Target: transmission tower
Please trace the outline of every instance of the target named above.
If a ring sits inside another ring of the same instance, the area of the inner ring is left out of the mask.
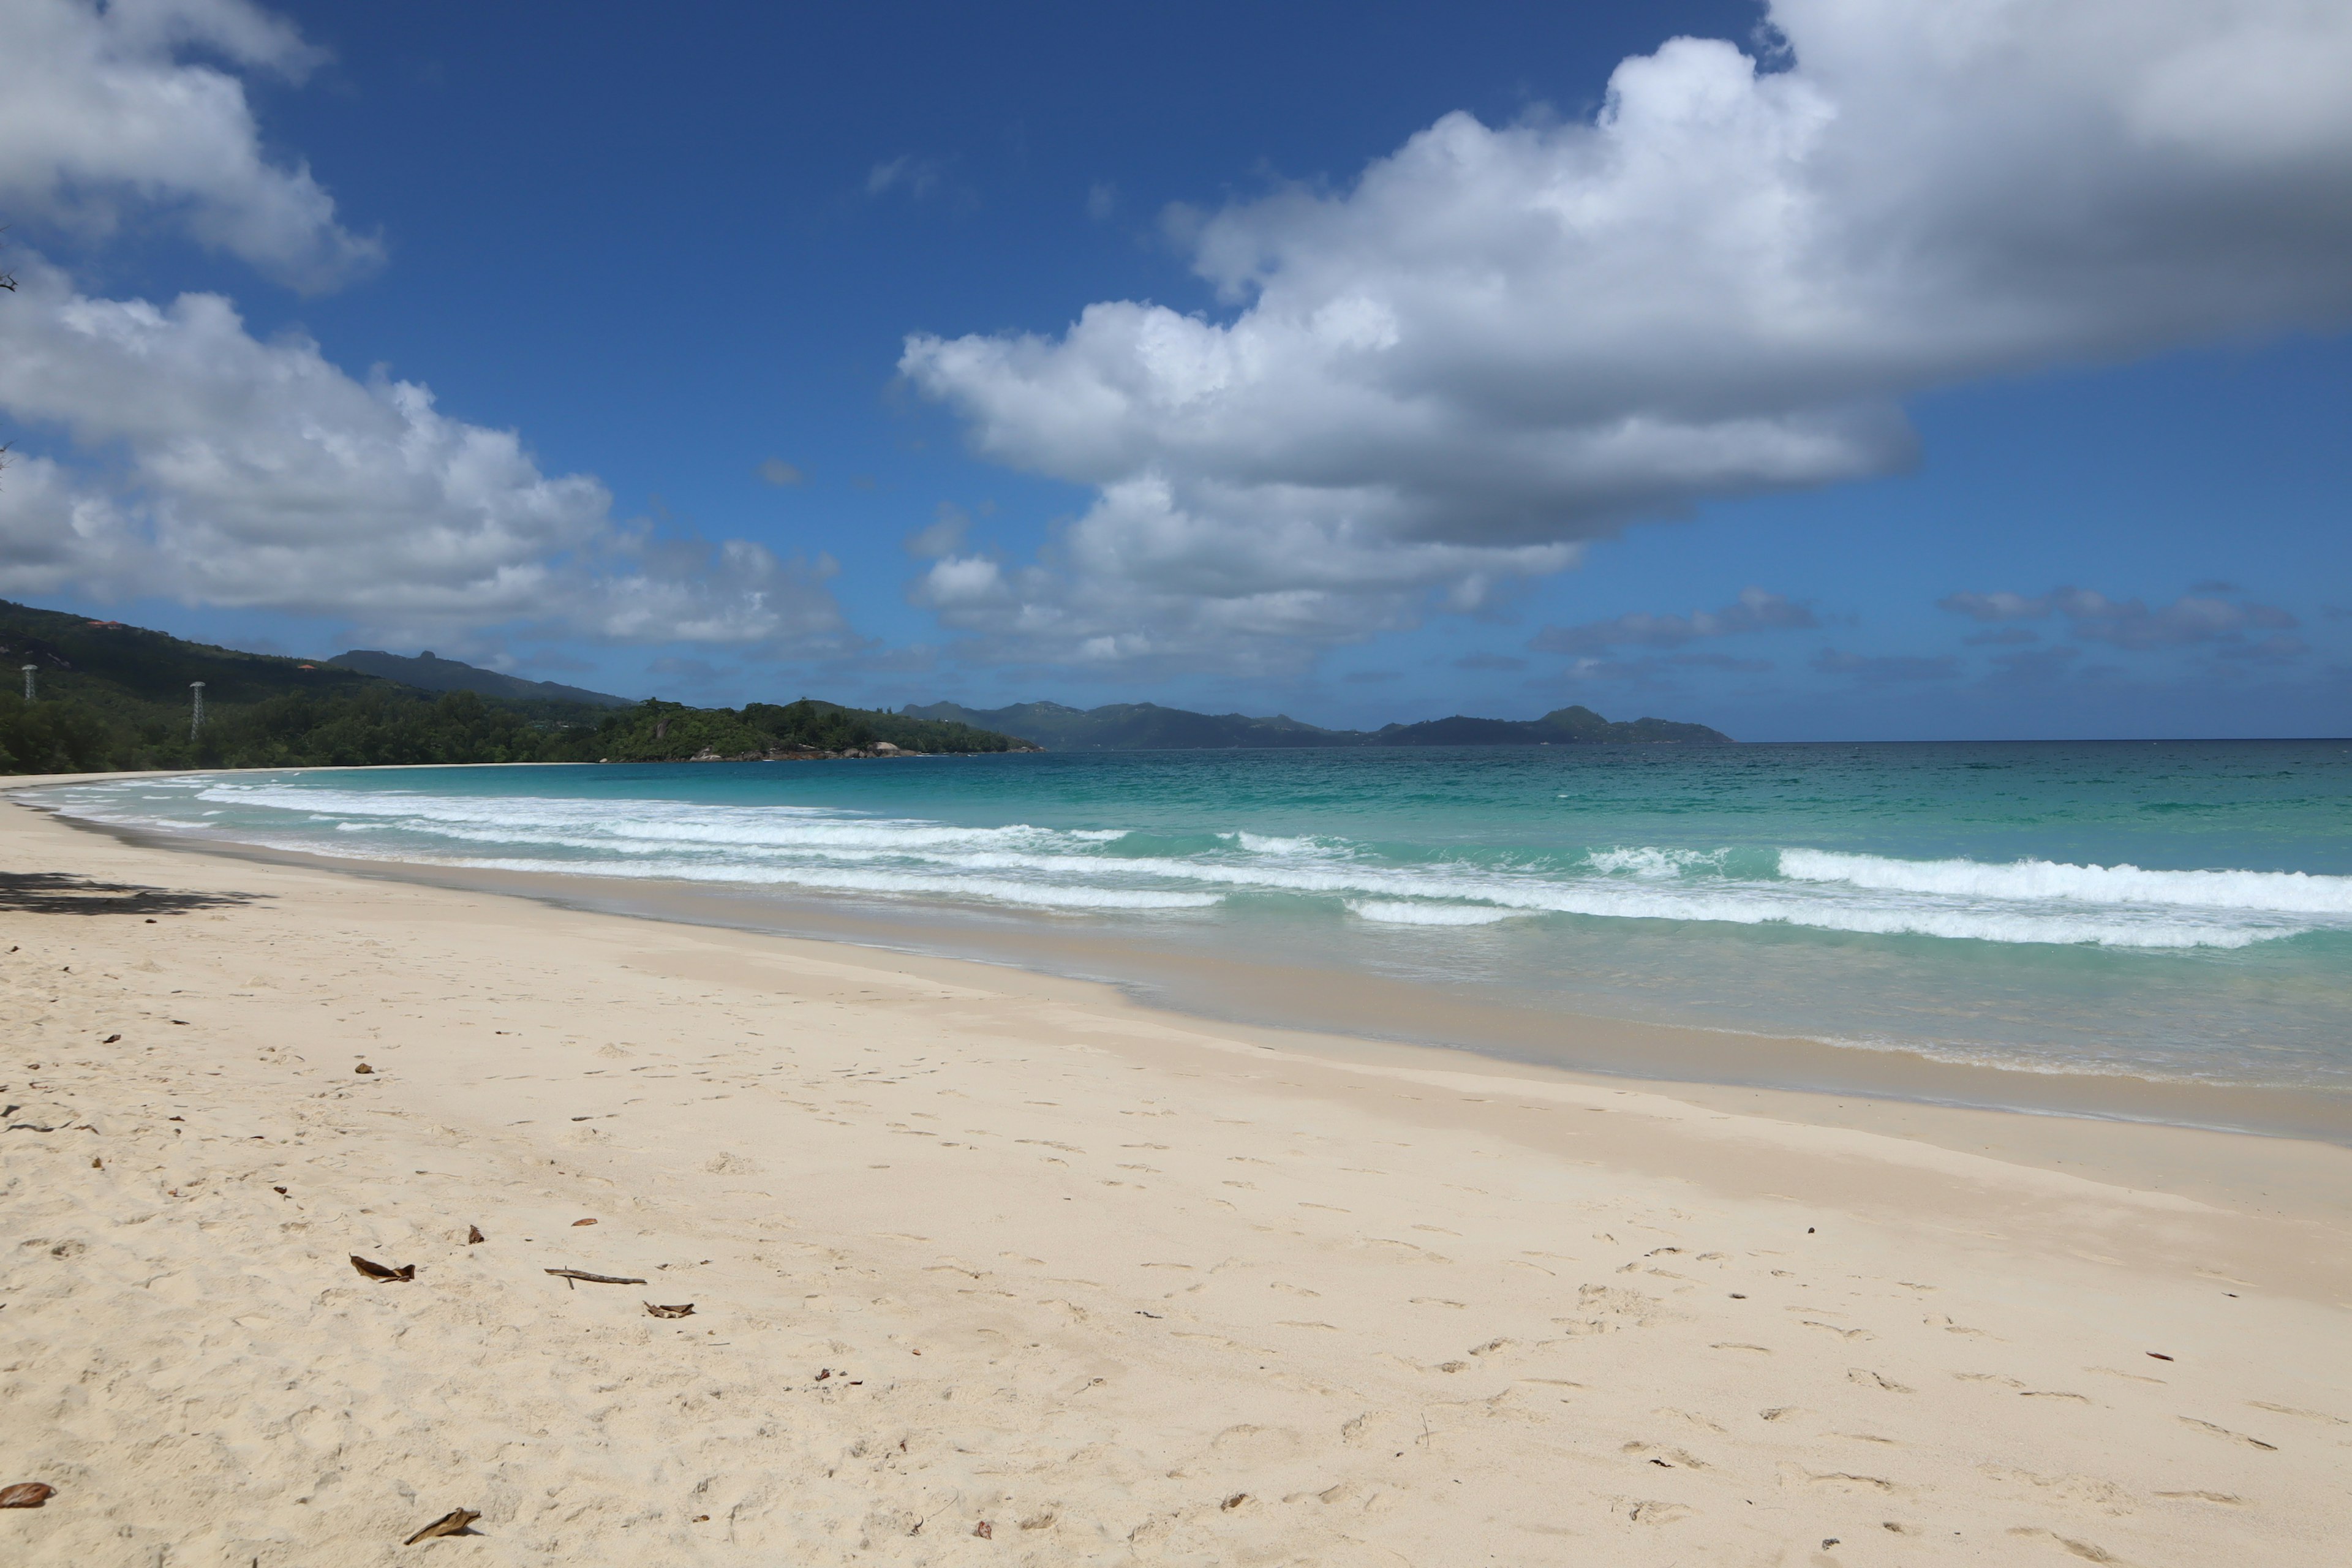
[[[192,708],[191,738],[192,742],[197,739],[204,719],[204,689],[206,682],[199,680],[190,683],[193,699]]]
[[[24,700],[29,704],[36,700],[36,674],[37,667],[32,663],[26,663],[21,667],[24,679]]]

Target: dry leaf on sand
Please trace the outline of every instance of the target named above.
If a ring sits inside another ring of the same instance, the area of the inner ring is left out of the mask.
[[[45,1483],[36,1482],[26,1482],[9,1485],[0,1489],[0,1509],[28,1508],[40,1508],[56,1492],[56,1489]]]
[[[403,1544],[413,1545],[428,1539],[464,1532],[480,1515],[478,1511],[458,1508],[425,1526],[405,1541]]]
[[[694,1304],[662,1305],[648,1302],[644,1304],[647,1312],[656,1318],[673,1319],[682,1318],[694,1314]]]
[[[363,1276],[372,1279],[385,1281],[414,1281],[415,1267],[413,1263],[394,1268],[356,1255],[350,1255],[350,1260],[354,1268]]]

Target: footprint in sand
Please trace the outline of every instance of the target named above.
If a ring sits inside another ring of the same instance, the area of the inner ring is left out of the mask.
[[[1849,1341],[1875,1339],[1875,1335],[1865,1329],[1846,1329],[1829,1323],[1813,1320],[1804,1320],[1803,1325],[1823,1330]]]
[[[1848,1370],[1847,1380],[1864,1387],[1872,1387],[1889,1392],[1907,1394],[1915,1392],[1912,1388],[1889,1379],[1872,1370],[1856,1368]]]
[[[2192,1417],[2182,1415],[2176,1418],[2184,1425],[2234,1442],[2264,1451],[2277,1451],[2276,1446],[2247,1435]]]
[[[2262,1401],[2247,1401],[2249,1407],[2336,1426],[2352,1425],[2342,1418],[2319,1412]]]

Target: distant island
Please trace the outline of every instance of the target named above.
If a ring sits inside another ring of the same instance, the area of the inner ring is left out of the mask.
[[[1050,750],[1255,749],[1320,747],[1515,746],[1617,743],[1715,745],[1734,743],[1731,737],[1705,725],[1647,718],[1612,722],[1585,706],[1568,706],[1527,721],[1456,716],[1409,724],[1392,723],[1374,731],[1328,730],[1283,716],[1210,715],[1147,703],[1112,704],[1086,710],[1040,700],[983,711],[945,702],[900,709],[906,717],[955,722],[1012,735]]]

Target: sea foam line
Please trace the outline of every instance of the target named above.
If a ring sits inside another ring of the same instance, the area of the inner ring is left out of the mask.
[[[1795,847],[1780,851],[1780,873],[1795,881],[1846,884],[1864,889],[2016,901],[2058,900],[2352,917],[2352,877],[2232,869],[2150,870],[2129,865],[2083,865],[2032,859],[1999,865],[1958,858],[1918,861]]]
[[[1277,893],[1333,899],[1361,918],[1391,924],[1467,927],[1533,913],[1794,926],[1858,933],[2147,948],[2237,947],[2294,934],[2352,910],[2352,879],[2260,872],[2159,872],[2041,862],[1908,861],[1805,848],[1777,851],[1779,876],[1728,874],[1728,851],[1631,847],[1584,853],[1581,870],[1440,862],[1379,866],[1346,839],[1217,834],[1227,848],[1186,858],[1121,855],[1108,847],[1129,835],[1119,830],[982,826],[870,816],[820,807],[702,805],[667,801],[436,796],[410,792],[320,789],[199,780],[187,804],[264,809],[332,827],[348,853],[371,830],[480,847],[454,863],[990,900],[1051,909],[1204,909],[1234,893]],[[369,858],[444,860],[380,838],[364,848]],[[530,847],[584,859],[513,859]],[[89,805],[130,798],[100,785]]]

